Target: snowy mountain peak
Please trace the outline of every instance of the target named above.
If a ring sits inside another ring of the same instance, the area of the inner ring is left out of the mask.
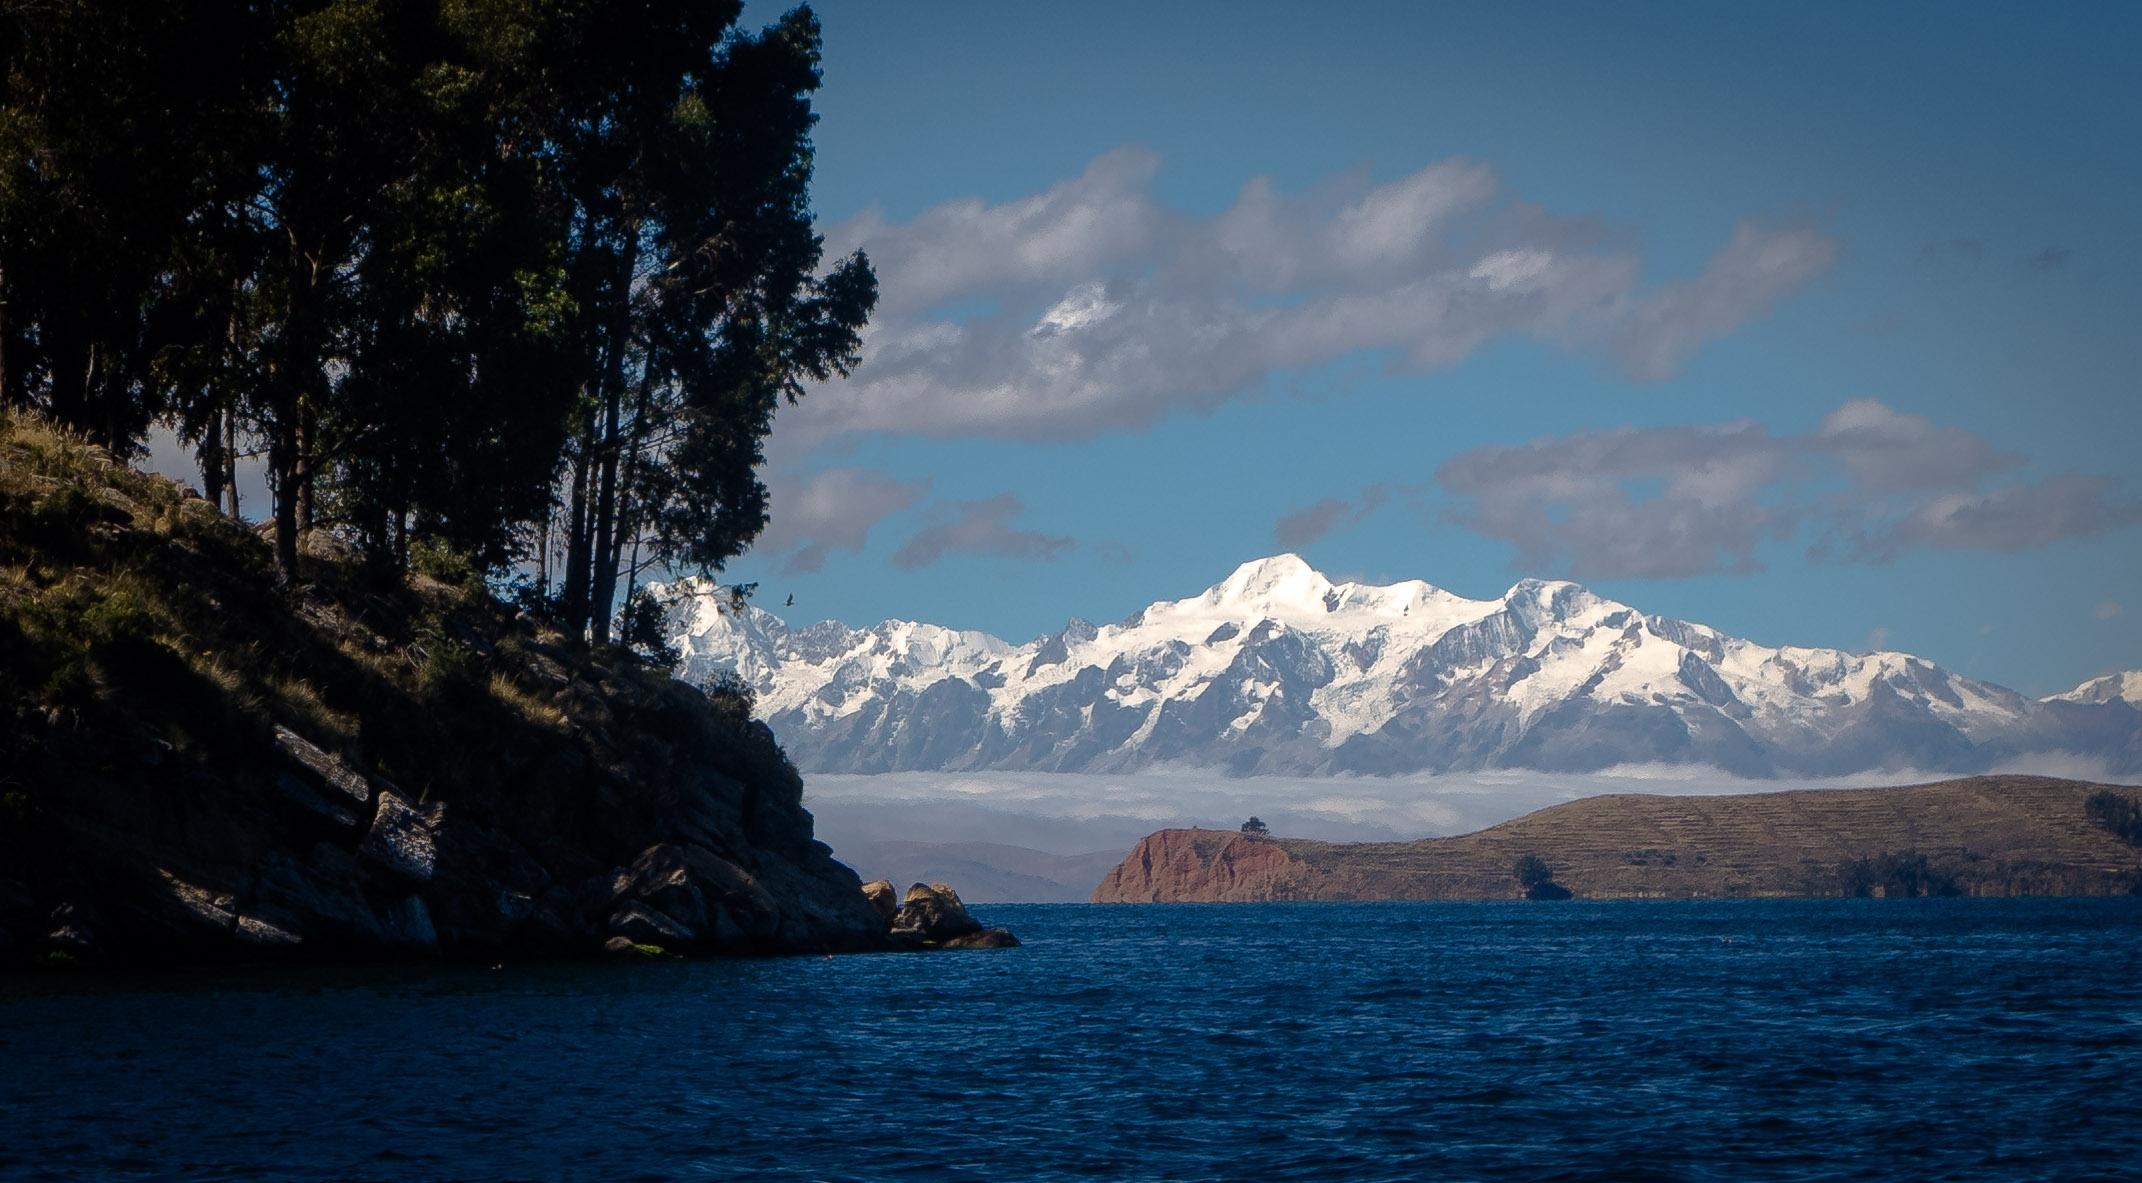
[[[2112,673],[2088,680],[2071,691],[2049,697],[2044,701],[2095,704],[2119,702],[2142,708],[2142,669]]]
[[[1568,620],[1595,607],[1610,611],[1627,607],[1598,596],[1583,586],[1569,581],[1526,578],[1513,585],[1502,597],[1502,602],[1541,620]]]
[[[1207,606],[1232,615],[1263,615],[1278,618],[1307,616],[1328,612],[1332,584],[1298,555],[1286,553],[1243,564],[1221,583],[1209,589],[1201,599]]]
[[[1645,614],[1567,581],[1522,579],[1498,599],[1471,600],[1417,580],[1384,585],[1332,581],[1294,553],[1248,562],[1197,596],[1155,603],[1116,625],[1077,620],[1020,646],[983,633],[897,620],[858,630],[832,621],[797,629],[709,584],[684,580],[671,589],[670,621],[691,677],[732,668],[757,688],[761,709],[800,767],[815,771],[1016,769],[1109,772],[1155,766],[1216,768],[1228,773],[1391,773],[1505,767],[1582,771],[1634,763],[1707,764],[1741,775],[1831,775],[1880,769],[1975,770],[2037,751],[2101,756],[2114,771],[2142,770],[2142,672],[2101,678],[2041,703],[1908,655],[1764,645],[1674,618]]]

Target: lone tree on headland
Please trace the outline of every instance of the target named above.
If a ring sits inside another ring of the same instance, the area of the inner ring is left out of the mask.
[[[1515,861],[1512,872],[1520,887],[1524,898],[1530,900],[1558,900],[1570,898],[1571,892],[1553,881],[1552,870],[1546,862],[1535,854],[1524,854]]]
[[[1269,835],[1269,826],[1259,818],[1252,816],[1240,826],[1240,831],[1245,834],[1263,836]]]

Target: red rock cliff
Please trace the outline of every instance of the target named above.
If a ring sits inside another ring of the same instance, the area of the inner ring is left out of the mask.
[[[1301,889],[1308,870],[1275,839],[1225,831],[1193,829],[1160,830],[1144,838],[1096,889],[1092,898],[1097,903],[1154,902],[1244,902],[1306,898]]]

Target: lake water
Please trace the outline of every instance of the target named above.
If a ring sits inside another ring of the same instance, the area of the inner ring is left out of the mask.
[[[32,1179],[1313,1179],[2073,1179],[2142,1177],[2142,901],[1936,901],[983,907],[1029,942],[1021,950],[668,964],[37,974],[0,977],[0,1177]]]

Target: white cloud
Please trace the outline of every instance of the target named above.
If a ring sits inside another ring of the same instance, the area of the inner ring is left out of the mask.
[[[774,478],[770,483],[769,525],[753,547],[758,554],[780,558],[779,570],[786,575],[818,572],[833,551],[860,551],[874,528],[886,518],[910,506],[930,489],[930,480],[902,480],[883,473],[853,468],[834,468],[797,480]]]
[[[1115,775],[1020,772],[920,772],[867,775],[806,774],[806,804],[818,821],[819,835],[835,846],[893,841],[1005,843],[1066,855],[1109,849],[1125,851],[1154,829],[1189,826],[1233,829],[1249,816],[1259,816],[1281,835],[1339,841],[1405,840],[1468,833],[1553,805],[1608,793],[1707,796],[1808,788],[1904,785],[1953,779],[1954,774],[1895,769],[1822,780],[1750,780],[1702,766],[1633,764],[1590,774],[1558,774],[1519,770],[1397,777],[1231,778],[1194,771],[1152,771]],[[2104,763],[2052,753],[2013,760],[1992,771],[2106,781]]]
[[[2116,618],[2123,613],[2123,605],[2115,601],[2107,600],[2098,604],[2093,611],[2094,618],[2100,621],[2108,621]]]
[[[807,445],[851,433],[1065,439],[1145,426],[1169,414],[1259,394],[1273,376],[1313,369],[1358,351],[1374,351],[1402,370],[1423,373],[1453,365],[1497,337],[1526,336],[1613,359],[1640,378],[1664,378],[1698,347],[1757,315],[1830,264],[1835,244],[1809,229],[1769,230],[1744,222],[1697,277],[1646,291],[1641,259],[1583,220],[1554,217],[1515,199],[1486,164],[1448,159],[1382,185],[1348,174],[1294,195],[1261,178],[1246,183],[1230,208],[1202,217],[1167,208],[1151,192],[1158,157],[1129,147],[1103,155],[1078,176],[1016,201],[949,201],[900,224],[872,211],[828,232],[829,255],[865,249],[879,268],[884,293],[853,378],[816,389],[782,424]]]
[[[974,554],[1001,558],[1050,559],[1076,548],[1072,538],[1017,528],[1013,523],[1025,510],[1021,500],[1009,492],[990,498],[941,506],[933,510],[931,523],[908,540],[891,558],[894,565],[907,570],[927,566],[955,554]]]
[[[1588,331],[1609,340],[1631,376],[1653,380],[1669,377],[1694,349],[1771,310],[1777,301],[1827,269],[1836,257],[1836,242],[1809,229],[1771,231],[1745,221],[1737,226],[1729,243],[1715,255],[1697,278],[1670,286],[1649,297],[1634,299],[1629,313],[1610,313]]]
[[[1330,533],[1356,525],[1389,503],[1391,488],[1379,483],[1365,489],[1358,500],[1326,498],[1283,516],[1274,525],[1274,541],[1281,550],[1292,551],[1306,548]]]
[[[1841,464],[1857,484],[1887,492],[1970,486],[1989,476],[2018,467],[2022,457],[1994,449],[1989,443],[1959,427],[1940,428],[1924,417],[1898,413],[1875,399],[1858,399],[1844,404],[1824,418],[1817,436],[1817,445]]]
[[[2098,535],[2142,520],[2142,504],[2119,496],[2112,480],[2064,473],[2039,481],[1984,491],[1968,490],[1943,493],[1915,506],[1900,521],[1878,524],[1860,533],[1853,541],[1859,555],[1880,562],[1915,548],[2017,551],[2032,549],[2058,540]]]
[[[2106,532],[2142,520],[2142,504],[2122,496],[2110,480],[2073,474],[1989,484],[2024,461],[1961,428],[1943,427],[1867,399],[1841,405],[1808,435],[1780,436],[1755,423],[1632,428],[1586,432],[1466,451],[1440,465],[1435,479],[1457,502],[1450,520],[1513,545],[1524,570],[1596,577],[1668,577],[1761,570],[1757,548],[1815,525],[1814,555],[1854,561],[1883,563],[1915,548],[2021,550]]]

